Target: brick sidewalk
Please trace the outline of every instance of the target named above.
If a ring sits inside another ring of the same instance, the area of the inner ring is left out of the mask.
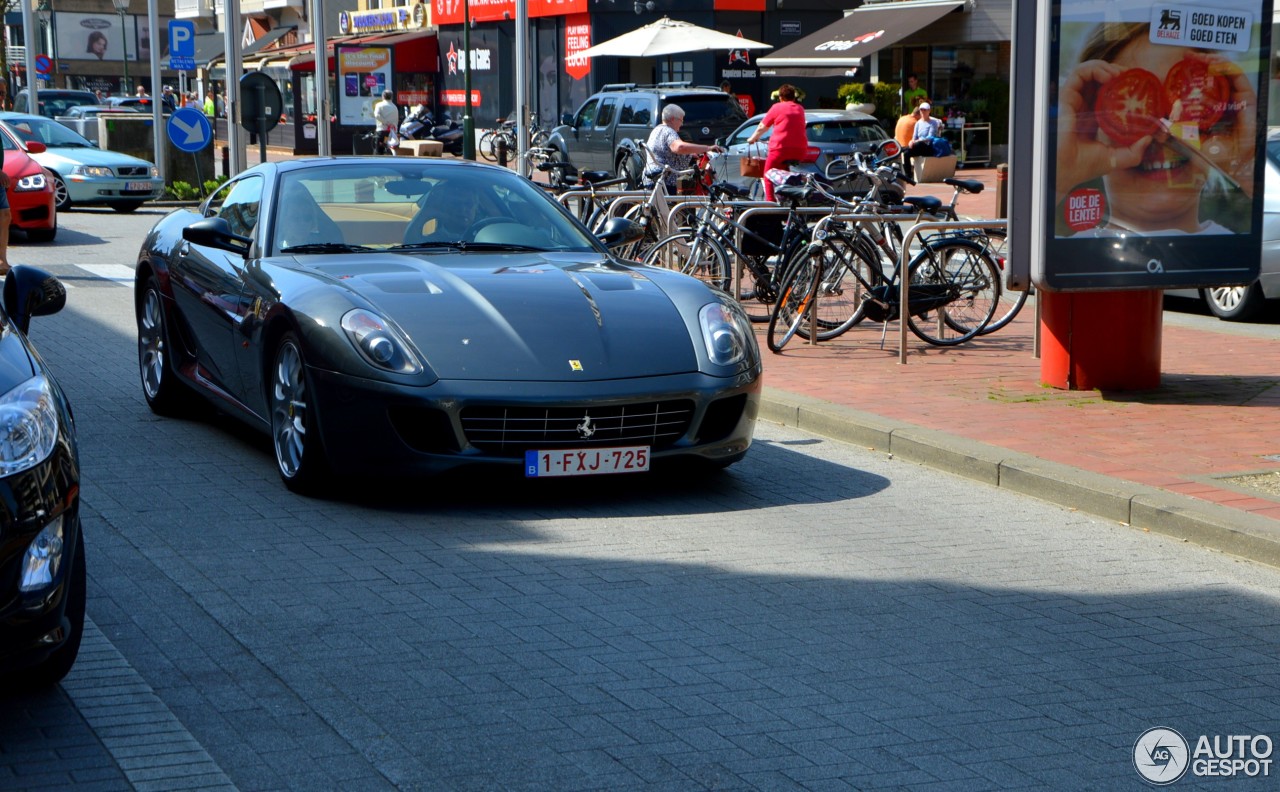
[[[884,348],[880,348],[881,326],[868,323],[833,341],[813,346],[794,340],[780,356],[768,352],[761,334],[766,385],[1073,467],[1194,497],[1280,521],[1280,500],[1220,477],[1280,470],[1280,432],[1276,428],[1280,394],[1280,346],[1270,340],[1170,325],[1164,327],[1161,387],[1143,392],[1063,391],[1040,385],[1040,360],[1032,356],[1035,305],[1032,301],[1017,319],[999,332],[954,348],[932,348],[910,335],[908,364],[898,364],[896,325],[891,326]]]

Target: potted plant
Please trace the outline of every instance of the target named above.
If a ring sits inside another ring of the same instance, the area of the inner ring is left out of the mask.
[[[839,87],[837,93],[838,98],[844,102],[846,109],[874,115],[876,105],[868,100],[866,86],[862,83],[854,82],[843,84]]]

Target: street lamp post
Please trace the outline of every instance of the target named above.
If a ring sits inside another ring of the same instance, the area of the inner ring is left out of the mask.
[[[464,16],[464,31],[463,38],[464,60],[464,84],[465,102],[463,124],[463,132],[464,136],[462,150],[463,158],[467,160],[475,160],[476,156],[472,97],[470,29],[469,0],[463,0]]]
[[[53,63],[50,77],[50,84],[57,88],[57,55],[56,32],[53,28],[53,12],[48,0],[40,0],[36,12],[43,30],[47,31],[49,37],[50,47],[49,52]]]
[[[128,68],[127,38],[126,23],[126,12],[128,8],[130,0],[112,0],[113,5],[119,14],[121,19],[122,41],[123,85],[122,94],[126,96],[130,95],[130,84]]]

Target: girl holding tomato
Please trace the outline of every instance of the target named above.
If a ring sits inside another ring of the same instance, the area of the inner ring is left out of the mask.
[[[1256,134],[1256,94],[1251,80],[1226,54],[1151,42],[1149,23],[1105,23],[1097,26],[1084,44],[1078,64],[1067,76],[1060,90],[1056,197],[1059,204],[1076,197],[1087,184],[1101,178],[1105,195],[1105,221],[1088,228],[1073,227],[1080,235],[1109,236],[1127,233],[1190,234],[1233,233],[1230,229],[1201,214],[1201,199],[1208,185],[1237,187],[1251,198]]]

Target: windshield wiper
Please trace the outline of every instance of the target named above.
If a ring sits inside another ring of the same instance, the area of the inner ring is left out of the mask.
[[[422,242],[398,244],[387,248],[385,252],[394,252],[417,251],[436,248],[440,248],[452,250],[465,250],[467,243],[459,241],[422,241]]]
[[[429,250],[435,248],[440,248],[465,252],[469,250],[486,251],[501,250],[519,252],[538,252],[545,251],[545,248],[509,243],[450,241],[423,241],[425,242],[400,244],[388,248],[386,252],[399,252]]]
[[[278,251],[282,254],[291,253],[301,254],[316,253],[344,253],[373,252],[373,249],[368,247],[343,243],[326,242],[324,243],[311,243],[286,247]]]

